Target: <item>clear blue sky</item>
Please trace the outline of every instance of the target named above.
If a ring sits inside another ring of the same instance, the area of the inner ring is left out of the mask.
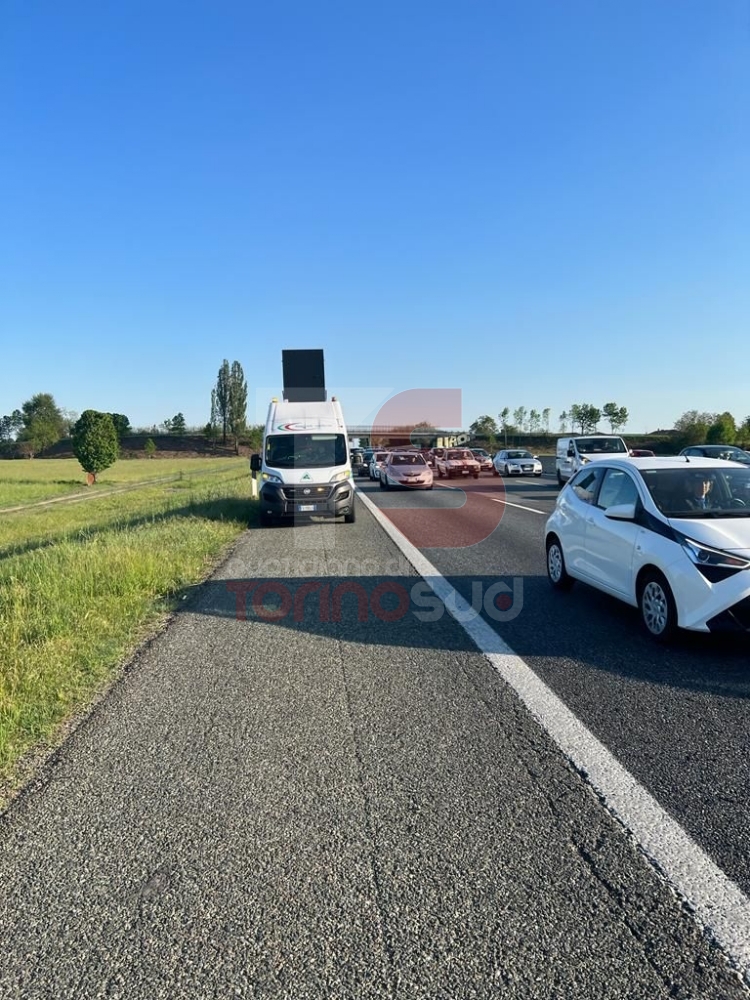
[[[390,393],[416,387],[461,387],[464,423],[507,406],[552,410],[553,418],[575,401],[628,406],[631,432],[669,426],[685,409],[730,410],[740,421],[750,413],[750,6],[746,0],[516,0],[280,0],[272,3],[249,0],[4,0],[0,36],[0,340],[0,413],[8,413],[36,392],[51,392],[62,408],[123,411],[134,425],[152,425],[181,410],[190,425],[207,422],[211,387],[222,359],[240,360],[263,415],[268,394],[281,385],[281,348],[324,347],[329,388],[340,395],[350,422],[363,419]]]

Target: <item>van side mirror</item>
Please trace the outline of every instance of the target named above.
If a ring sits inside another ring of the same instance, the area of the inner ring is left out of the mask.
[[[572,447],[568,449],[567,453],[567,457],[571,457],[569,458],[575,457],[575,451]]]
[[[261,457],[259,454],[253,454],[250,459],[250,467],[252,472],[259,472],[262,466]]]

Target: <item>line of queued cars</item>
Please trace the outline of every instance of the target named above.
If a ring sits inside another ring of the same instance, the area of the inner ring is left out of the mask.
[[[433,479],[478,478],[483,471],[496,476],[534,475],[538,477],[542,475],[542,466],[537,456],[524,449],[509,449],[498,452],[493,458],[485,449],[462,447],[437,447],[430,449],[357,449],[352,452],[352,467],[355,475],[368,476],[371,481],[381,482],[382,471],[389,455],[408,454],[421,456],[433,474]]]

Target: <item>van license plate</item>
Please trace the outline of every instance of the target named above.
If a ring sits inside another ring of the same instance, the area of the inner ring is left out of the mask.
[[[316,504],[310,504],[308,505],[298,505],[297,509],[299,513],[300,512],[312,512],[316,510]]]

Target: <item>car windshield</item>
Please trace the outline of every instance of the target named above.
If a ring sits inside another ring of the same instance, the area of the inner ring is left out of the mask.
[[[628,450],[620,437],[593,437],[591,438],[577,438],[576,442],[579,453],[584,454],[604,453],[605,454],[627,454]]]
[[[465,460],[467,459],[472,460],[473,456],[470,451],[466,450],[450,450],[446,456],[448,460]]]
[[[306,433],[297,434],[271,435],[266,438],[265,455],[266,465],[271,468],[288,469],[297,467],[306,468],[328,468],[347,464],[347,449],[346,438],[344,434]]]
[[[426,465],[424,458],[420,455],[412,454],[395,454],[391,456],[391,465]]]
[[[703,449],[705,456],[713,458],[740,462],[744,464],[750,464],[750,454],[739,449],[730,447],[717,447],[711,448],[707,447]]]
[[[482,457],[490,457],[486,451],[482,449],[472,449],[472,453],[477,456]]]
[[[641,470],[641,475],[657,507],[667,517],[697,518],[736,517],[750,516],[750,468],[733,467],[717,468],[696,467],[697,462],[687,463],[685,469],[651,469]]]
[[[525,450],[514,450],[507,453],[509,459],[532,459],[533,457],[531,453]]]

